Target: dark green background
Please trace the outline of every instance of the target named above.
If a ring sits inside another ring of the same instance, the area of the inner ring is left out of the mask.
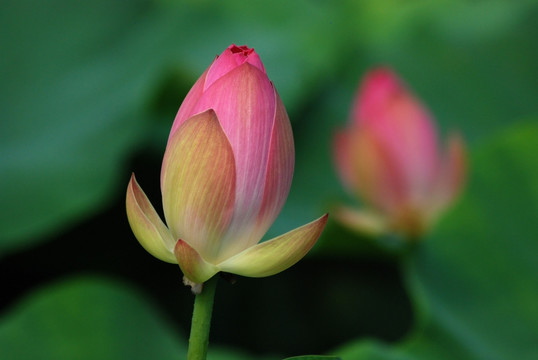
[[[470,173],[466,192],[422,244],[409,250],[394,239],[371,240],[343,229],[331,218],[317,246],[301,263],[278,275],[263,279],[239,278],[235,286],[222,281],[218,287],[211,339],[210,359],[274,359],[308,353],[336,354],[345,359],[535,359],[538,355],[536,344],[538,331],[538,166],[537,3],[533,1],[249,1],[10,1],[0,2],[0,244],[0,356],[4,359],[183,359],[194,297],[181,284],[180,269],[152,258],[137,243],[128,226],[124,208],[125,189],[132,170],[152,201],[158,204],[160,164],[172,120],[186,92],[211,61],[231,43],[254,46],[288,109],[296,141],[296,173],[287,205],[265,238],[273,237],[316,218],[340,203],[359,203],[344,193],[331,162],[331,134],[345,124],[354,92],[364,72],[377,65],[390,65],[431,109],[443,135],[454,129],[462,132],[470,153]]]

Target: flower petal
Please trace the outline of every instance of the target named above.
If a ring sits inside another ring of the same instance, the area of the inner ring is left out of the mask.
[[[163,204],[166,219],[172,233],[177,239],[184,239],[210,262],[218,255],[222,235],[226,230],[233,214],[233,208],[235,196],[235,167],[234,154],[226,136],[222,129],[214,111],[209,110],[192,117],[183,123],[170,140],[164,157],[162,169],[162,182]]]
[[[218,259],[224,259],[234,255],[248,247],[250,243],[250,238],[258,216],[263,200],[266,175],[276,108],[275,91],[266,74],[252,64],[245,62],[217,80],[205,91],[194,110],[203,111],[211,108],[216,112],[223,129],[229,140],[235,157],[236,171],[236,193],[233,218],[226,236],[222,243],[222,252]]]
[[[217,265],[221,271],[229,272],[235,274],[251,277],[263,277],[276,274],[290,267],[303,258],[316,242],[327,222],[328,214],[312,222],[271,240],[253,246]]]
[[[437,143],[437,133],[435,125],[427,109],[404,85],[392,71],[386,68],[381,68],[370,71],[365,78],[361,87],[355,111],[356,120],[363,126],[371,128],[380,144],[384,147],[386,153],[400,169],[402,176],[401,181],[405,182],[409,196],[414,201],[423,201],[424,189],[430,188],[437,176],[439,157]]]
[[[265,73],[265,70],[260,58],[253,48],[249,48],[246,46],[237,46],[233,43],[218,57],[210,67],[207,75],[207,79],[204,86],[204,90],[205,90],[220,78],[243,63],[247,62],[255,66]]]
[[[135,236],[144,249],[157,258],[166,262],[173,263],[177,263],[176,259],[173,253],[175,242],[174,238],[157,213],[145,194],[136,181],[133,173],[127,189],[126,202],[128,221]]]
[[[259,242],[277,217],[285,203],[292,183],[295,156],[293,135],[291,125],[283,104],[275,89],[275,95],[277,103],[269,153],[269,157],[267,163],[266,176],[263,199],[256,223],[251,236],[246,239],[249,247]]]
[[[349,133],[349,150],[351,154],[353,170],[355,177],[357,194],[367,202],[387,214],[390,214],[397,210],[399,206],[407,201],[407,190],[405,180],[396,160],[387,153],[387,149],[379,142],[375,133],[366,127],[362,129],[357,129]]]
[[[209,279],[219,271],[217,267],[205,261],[202,257],[193,247],[183,240],[179,239],[176,244],[174,251],[177,261],[185,277],[189,280],[189,284],[194,288],[194,284],[201,284]]]

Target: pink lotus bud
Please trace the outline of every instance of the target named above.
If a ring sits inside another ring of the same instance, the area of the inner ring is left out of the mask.
[[[462,140],[457,134],[449,138],[446,154],[440,155],[437,140],[437,132],[431,116],[427,110],[404,86],[389,69],[381,68],[369,72],[365,77],[358,93],[348,128],[335,135],[335,161],[343,181],[350,191],[362,198],[371,209],[359,212],[348,208],[339,211],[339,217],[344,223],[357,228],[378,232],[390,229],[404,234],[410,237],[417,237],[425,232],[461,190],[465,174],[466,157]]]
[[[286,269],[302,258],[315,243],[325,225],[327,216],[266,242],[257,244],[278,215],[286,200],[291,184],[294,165],[294,149],[292,131],[286,111],[256,52],[248,47],[232,45],[218,56],[192,87],[178,111],[170,133],[161,171],[161,188],[164,212],[167,226],[162,222],[133,176],[129,184],[127,195],[127,214],[134,234],[145,249],[161,260],[179,264],[188,282],[192,284],[201,284],[220,271],[255,277],[269,276]]]

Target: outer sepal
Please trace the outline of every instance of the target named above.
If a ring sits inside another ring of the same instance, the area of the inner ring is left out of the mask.
[[[249,277],[262,277],[274,275],[290,267],[303,258],[316,242],[327,222],[328,213],[320,218],[308,224],[302,226],[278,237],[249,248],[238,254],[218,264],[219,270]]]
[[[175,240],[166,226],[162,221],[147,197],[136,181],[133,173],[127,189],[126,202],[126,207],[129,223],[135,236],[144,249],[157,258],[166,262],[173,263],[177,263],[176,259],[173,252]]]

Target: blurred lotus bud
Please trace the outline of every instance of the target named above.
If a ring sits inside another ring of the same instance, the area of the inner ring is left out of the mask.
[[[371,71],[366,75],[357,94],[348,128],[337,133],[334,140],[334,152],[336,165],[342,180],[349,191],[361,198],[368,207],[362,210],[341,207],[336,215],[339,220],[350,227],[375,234],[390,231],[401,233],[411,239],[422,236],[460,192],[465,178],[466,156],[462,139],[457,133],[450,136],[444,154],[439,151],[437,130],[433,119],[426,108],[409,92],[392,71],[386,68],[379,68]]]
[[[146,250],[159,259],[172,263],[178,263],[185,276],[186,282],[192,285],[201,284],[220,271],[254,277],[262,277],[275,274],[291,266],[303,257],[316,242],[326,223],[328,215],[267,242],[259,242],[277,216],[284,204],[290,189],[294,165],[294,147],[291,126],[285,109],[256,52],[248,47],[232,45],[218,56],[192,87],[178,111],[170,133],[161,171],[161,189],[166,226],[162,221],[133,176],[128,186],[126,203],[129,222],[137,239]]]

